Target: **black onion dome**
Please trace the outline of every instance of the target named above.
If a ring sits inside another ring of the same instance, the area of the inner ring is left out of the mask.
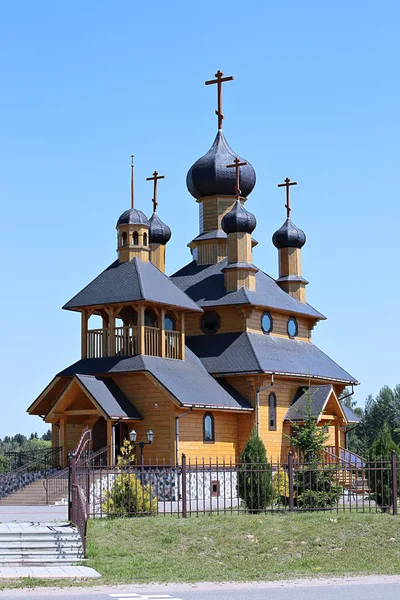
[[[117,223],[117,227],[120,225],[130,224],[131,225],[141,225],[150,226],[149,220],[143,212],[134,208],[132,208],[125,211],[119,218]]]
[[[272,240],[275,247],[279,249],[286,248],[302,248],[306,242],[306,236],[304,232],[300,229],[294,225],[290,218],[287,219],[280,229],[277,230],[274,234]]]
[[[161,220],[158,216],[157,213],[153,213],[149,220],[150,225],[149,234],[149,243],[159,243],[164,245],[170,240],[171,236],[171,231],[169,227],[164,223]]]
[[[236,157],[243,161],[229,146],[221,129],[217,134],[213,144],[209,151],[201,158],[197,160],[188,172],[186,181],[188,189],[191,195],[198,199],[205,196],[222,195],[235,195],[236,191],[236,176],[234,168],[227,168],[227,164],[232,164]],[[256,176],[254,168],[248,163],[247,165],[240,167],[240,178],[241,196],[246,197],[250,194],[254,187],[256,182]]]
[[[241,232],[243,232],[251,234],[254,230],[256,226],[256,219],[254,215],[245,209],[238,199],[230,212],[223,217],[221,225],[223,231],[227,234]]]

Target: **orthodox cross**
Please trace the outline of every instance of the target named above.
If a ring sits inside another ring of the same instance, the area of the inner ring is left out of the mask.
[[[285,206],[287,210],[287,218],[290,218],[291,207],[290,206],[290,186],[297,185],[297,182],[293,182],[288,178],[286,178],[283,183],[277,185],[277,187],[286,187],[286,202]]]
[[[153,198],[152,203],[153,201],[153,211],[155,214],[158,203],[157,200],[157,184],[159,179],[162,179],[166,177],[164,176],[160,176],[157,171],[154,171],[152,177],[146,178],[147,181],[154,181],[154,185]]]
[[[215,73],[216,80],[210,80],[205,82],[205,85],[217,84],[218,106],[218,110],[215,111],[215,113],[218,117],[218,129],[222,131],[222,122],[224,118],[222,111],[222,83],[233,80],[234,78],[233,76],[223,77],[223,72],[219,70]]]
[[[134,208],[134,155],[131,155],[131,207]]]
[[[233,164],[226,165],[227,168],[235,168],[236,172],[236,184],[235,188],[237,199],[238,200],[240,200],[241,193],[240,186],[240,167],[248,164],[246,161],[240,162],[240,160],[237,156],[234,160]]]

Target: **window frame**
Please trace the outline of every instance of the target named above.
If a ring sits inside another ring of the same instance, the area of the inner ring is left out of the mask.
[[[260,320],[261,328],[264,334],[270,334],[273,330],[273,319],[271,313],[268,311],[263,311],[262,315]],[[265,330],[263,326],[263,319],[266,315],[269,317],[270,321],[270,326],[269,330]]]
[[[293,339],[297,337],[298,335],[298,322],[295,316],[290,316],[287,320],[287,322],[286,327],[289,338]],[[295,324],[296,330],[294,335],[291,335],[289,331],[289,324],[290,322],[294,322]]]
[[[271,431],[276,431],[277,429],[277,398],[275,393],[274,392],[270,392],[268,396],[268,430]],[[271,419],[271,409],[273,409],[273,417],[275,418]],[[273,400],[273,406],[271,406],[271,400]],[[273,423],[272,425],[270,424],[273,419]]]
[[[206,412],[203,416],[203,443],[211,444],[215,443],[215,421],[213,413],[210,412]],[[206,439],[206,429],[205,424],[208,417],[211,419],[212,433],[212,439]]]
[[[214,310],[208,310],[210,311],[206,311],[201,315],[200,322],[200,328],[203,333],[207,335],[212,335],[218,332],[221,326],[221,318],[218,312]],[[215,329],[211,331],[205,328],[204,325],[204,321],[207,316],[211,315],[211,314],[216,316],[216,324],[217,322]]]

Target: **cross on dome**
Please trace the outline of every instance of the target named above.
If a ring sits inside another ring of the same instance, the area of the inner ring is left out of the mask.
[[[297,185],[297,182],[292,182],[289,178],[285,178],[284,183],[278,184],[277,183],[277,187],[285,187],[286,189],[286,202],[285,206],[287,210],[287,218],[290,218],[291,207],[290,206],[290,186]]]
[[[234,160],[233,164],[226,165],[227,168],[235,168],[236,172],[236,183],[235,190],[237,198],[237,200],[239,200],[241,195],[240,184],[240,167],[249,164],[245,161],[241,162],[239,158],[237,156]]]
[[[154,171],[152,177],[149,177],[145,179],[148,181],[153,181],[154,183],[153,198],[152,203],[153,201],[153,211],[155,214],[157,207],[158,204],[157,199],[157,188],[158,180],[161,179],[165,178],[165,176],[160,176],[157,171]]]
[[[216,79],[206,81],[205,84],[206,85],[218,84],[217,85],[218,110],[215,111],[215,113],[218,117],[218,129],[222,131],[222,122],[224,118],[222,111],[222,83],[233,80],[234,78],[233,76],[223,77],[223,72],[219,70],[215,74]]]

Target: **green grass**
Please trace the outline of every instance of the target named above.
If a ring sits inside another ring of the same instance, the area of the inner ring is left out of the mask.
[[[104,583],[124,583],[222,581],[249,581],[308,576],[362,574],[400,574],[400,522],[398,518],[383,514],[365,514],[305,513],[301,514],[272,514],[256,516],[218,516],[214,515],[181,519],[166,517],[135,519],[97,520],[89,523],[88,564],[102,574]]]
[[[85,564],[101,572],[102,579],[83,582],[44,580],[27,580],[15,582],[0,581],[0,587],[71,586],[152,582],[249,581],[310,577],[400,573],[400,518],[385,514],[366,514],[304,513],[300,514],[237,515],[227,516],[207,515],[184,520],[174,517],[98,520],[89,522],[88,535],[88,560]]]

